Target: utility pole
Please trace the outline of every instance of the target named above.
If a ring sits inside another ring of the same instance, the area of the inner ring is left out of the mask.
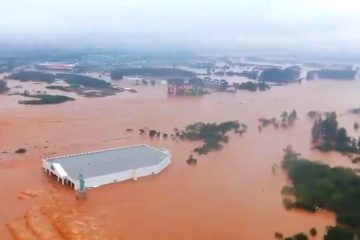
[[[79,173],[79,189],[77,191],[76,195],[76,199],[84,199],[86,198],[86,194],[85,181],[83,175]]]

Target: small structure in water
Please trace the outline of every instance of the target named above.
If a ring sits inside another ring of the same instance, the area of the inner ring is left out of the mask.
[[[50,175],[56,176],[58,181],[65,185],[69,185],[76,190],[81,191],[87,188],[93,188],[108,184],[132,179],[136,180],[140,177],[157,174],[169,165],[171,161],[171,156],[168,150],[162,149],[158,149],[144,144],[133,146],[109,149],[95,151],[44,159],[42,165],[44,171]]]
[[[167,80],[168,86],[168,94],[173,95],[199,95],[202,91],[203,93],[203,83],[201,79],[195,78],[191,79],[173,78],[175,79],[171,79]]]

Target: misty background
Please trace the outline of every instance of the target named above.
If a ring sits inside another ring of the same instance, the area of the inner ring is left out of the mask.
[[[360,31],[359,27],[360,19],[360,2],[356,0],[256,0],[249,1],[235,0],[132,0],[125,1],[107,0],[1,0],[0,5],[1,12],[0,19],[0,44],[42,44],[65,45],[100,46],[127,48],[166,48],[239,50],[254,51],[278,51],[295,53],[314,52],[332,54],[342,54],[355,55],[360,53]]]

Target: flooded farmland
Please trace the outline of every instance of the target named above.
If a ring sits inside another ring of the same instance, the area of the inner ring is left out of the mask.
[[[320,153],[311,149],[310,136],[312,123],[307,116],[308,111],[336,111],[341,125],[347,127],[351,136],[360,136],[352,128],[354,121],[359,120],[359,116],[351,115],[347,110],[359,106],[360,98],[358,92],[360,81],[343,82],[322,80],[278,87],[273,87],[270,91],[253,93],[245,91],[234,93],[215,93],[199,97],[167,97],[166,86],[139,86],[137,94],[123,92],[117,95],[99,99],[80,98],[76,101],[58,105],[42,106],[18,106],[16,98],[3,95],[0,99],[0,138],[1,153],[0,158],[0,207],[0,239],[30,239],[31,232],[38,232],[34,239],[45,239],[46,235],[57,239],[175,239],[272,239],[276,231],[289,235],[315,227],[319,230],[319,240],[326,227],[335,223],[335,215],[327,212],[312,214],[296,210],[288,211],[283,208],[281,190],[288,182],[282,170],[272,171],[274,164],[280,165],[285,147],[289,145],[306,157],[322,161],[333,166],[344,166],[358,168],[348,158],[335,153]],[[41,159],[46,157],[140,143],[168,149],[172,155],[172,164],[159,175],[110,185],[88,191],[86,200],[77,201],[73,190],[59,184],[41,170]],[[186,165],[186,158],[199,143],[167,139],[153,139],[138,134],[138,129],[145,127],[171,133],[175,127],[180,128],[195,122],[220,122],[230,120],[238,120],[248,125],[250,130],[241,137],[233,134],[223,149],[203,156],[196,156],[199,163],[195,166]],[[299,119],[291,128],[283,129],[265,128],[258,132],[258,118],[279,117],[282,111],[297,110]],[[60,228],[67,229],[57,237],[50,234]],[[26,148],[26,154],[14,154],[17,148]],[[134,132],[126,132],[129,127]]]

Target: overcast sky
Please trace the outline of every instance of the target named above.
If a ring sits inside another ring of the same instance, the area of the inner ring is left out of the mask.
[[[180,0],[0,0],[0,43],[14,42],[19,43],[52,43],[57,44],[66,43],[83,44],[126,45],[130,46],[143,45],[153,45],[164,46],[173,45],[186,47],[241,48],[247,47],[260,48],[273,48],[283,47],[291,49],[308,49],[317,48],[326,50],[335,48],[351,51],[360,51],[360,0],[354,0]]]

